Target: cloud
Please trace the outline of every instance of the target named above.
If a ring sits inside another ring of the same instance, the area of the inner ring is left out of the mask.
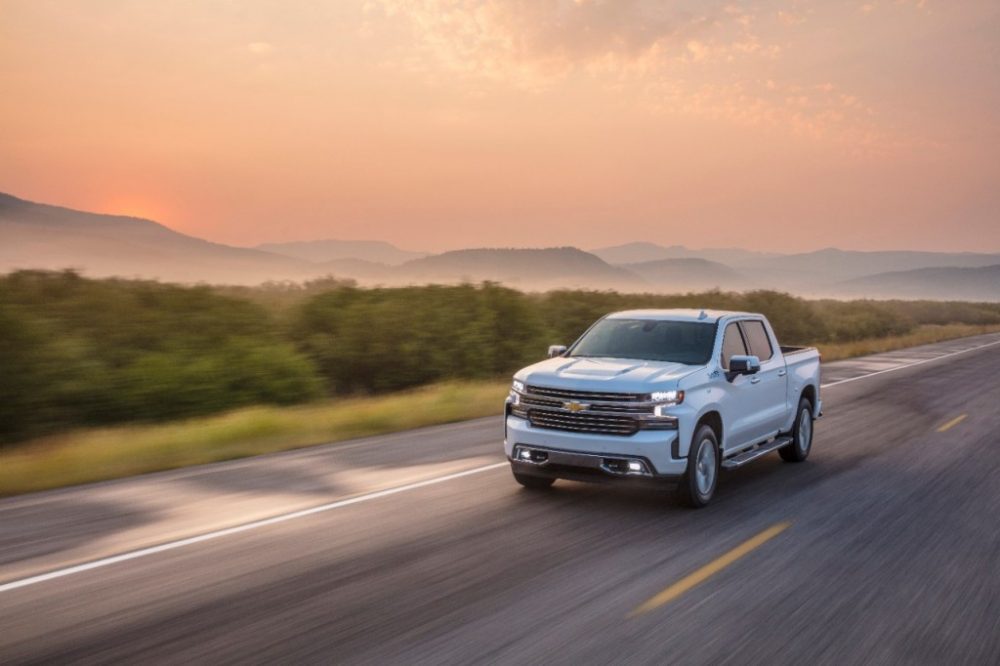
[[[648,102],[664,112],[711,118],[749,127],[780,128],[796,136],[841,146],[845,152],[871,156],[883,154],[896,146],[893,139],[879,126],[876,111],[856,97],[829,83],[806,85],[768,79],[723,83],[707,83],[691,87],[667,81],[647,87]]]
[[[386,0],[380,1],[387,15],[408,23],[417,40],[434,60],[457,71],[504,78],[528,74],[533,83],[539,76],[559,76],[575,68],[586,68],[596,63],[615,64],[624,67],[639,65],[650,59],[697,57],[719,53],[728,44],[747,41],[751,15],[747,12],[691,0],[669,3],[653,0]]]
[[[247,44],[247,50],[250,52],[257,55],[266,55],[272,53],[274,50],[274,46],[267,42],[258,41]]]
[[[861,13],[866,14],[871,14],[881,5],[894,5],[904,7],[911,7],[918,10],[930,11],[928,0],[892,0],[888,2],[880,2],[876,0],[861,3],[858,8]]]
[[[411,30],[419,54],[408,51],[402,66],[434,73],[441,70],[536,91],[557,85],[574,71],[584,73],[617,94],[631,93],[653,113],[694,114],[744,125],[783,127],[795,135],[842,144],[871,153],[891,142],[877,124],[874,110],[846,91],[825,82],[800,81],[796,68],[783,67],[797,28],[817,7],[802,0],[724,4],[699,0],[664,2],[657,0],[379,0],[384,15]],[[922,0],[891,0],[920,7]]]
[[[777,19],[783,24],[787,26],[793,26],[804,22],[806,18],[803,14],[793,11],[777,10]]]

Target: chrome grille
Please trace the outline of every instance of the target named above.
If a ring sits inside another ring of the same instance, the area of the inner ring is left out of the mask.
[[[653,414],[653,405],[646,403],[636,404],[618,403],[588,402],[588,411],[607,413],[640,414]],[[520,399],[520,405],[526,408],[543,408],[563,410],[566,401],[543,397],[531,394],[523,394]]]
[[[529,409],[528,414],[529,421],[533,427],[589,433],[628,436],[635,434],[638,430],[639,424],[636,419],[626,416],[613,416],[590,414],[583,412],[553,411],[546,409]]]

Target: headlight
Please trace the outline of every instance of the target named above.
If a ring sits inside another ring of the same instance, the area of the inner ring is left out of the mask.
[[[684,391],[671,390],[669,391],[654,392],[650,396],[650,401],[658,403],[654,408],[654,415],[660,417],[668,415],[664,412],[671,407],[681,404],[684,398]]]
[[[514,379],[511,386],[507,400],[510,415],[516,417],[524,419],[528,419],[528,412],[526,407],[521,405],[521,399],[526,391],[526,387],[524,383],[518,380]]]
[[[684,392],[676,390],[655,392],[650,395],[651,402],[666,403],[673,405],[679,404],[683,402]]]
[[[519,406],[521,394],[525,391],[525,387],[523,383],[517,380],[514,380],[508,397],[509,403],[513,406]]]

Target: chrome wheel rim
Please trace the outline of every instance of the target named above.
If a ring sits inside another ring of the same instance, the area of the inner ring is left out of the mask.
[[[714,485],[716,470],[716,455],[714,447],[709,439],[705,439],[700,443],[696,460],[696,482],[698,490],[701,495],[707,495],[711,492]]]
[[[810,410],[807,408],[802,410],[799,417],[798,440],[799,450],[803,453],[807,453],[811,445],[812,427],[812,420]]]

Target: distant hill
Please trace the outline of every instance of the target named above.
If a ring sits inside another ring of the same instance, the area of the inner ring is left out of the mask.
[[[639,276],[659,291],[673,290],[696,291],[716,288],[737,290],[746,288],[746,277],[737,271],[724,264],[699,258],[675,258],[621,265],[621,267]]]
[[[786,255],[775,258],[732,263],[735,268],[745,271],[753,271],[769,286],[776,284],[785,284],[787,289],[794,289],[796,284],[805,285],[832,284],[879,273],[920,269],[952,267],[971,268],[1000,264],[1000,254],[958,253],[904,251],[848,251],[835,248],[828,248],[812,252]]]
[[[1000,264],[984,267],[968,268],[956,267],[926,268],[904,271],[892,271],[850,280],[834,286],[835,292],[839,295],[855,297],[983,301],[1000,302]]]
[[[402,250],[387,242],[381,241],[351,241],[327,239],[323,240],[276,243],[267,243],[259,245],[255,249],[313,262],[327,262],[345,259],[353,259],[387,265],[399,265],[411,260],[428,256],[424,253]]]
[[[97,214],[27,201],[0,193],[0,273],[20,268],[55,269],[75,268],[90,276],[117,276],[151,278],[180,282],[205,282],[249,284],[278,279],[302,279],[314,275],[314,269],[305,262],[257,250],[238,248],[210,242],[173,231],[153,221],[133,217]]]
[[[528,289],[581,286],[598,289],[645,288],[643,281],[628,271],[611,266],[594,255],[572,247],[540,249],[475,249],[451,251],[408,262],[399,268],[399,275],[413,281],[480,281],[484,280],[499,281],[517,287]]]
[[[397,268],[381,263],[361,259],[345,258],[315,264],[316,269],[323,274],[354,279],[362,283],[375,283],[390,284],[400,282],[397,273]]]
[[[703,259],[719,263],[733,265],[737,263],[765,261],[781,255],[774,253],[764,253],[735,248],[718,248],[690,249],[680,245],[664,246],[649,242],[634,242],[616,246],[596,249],[591,252],[612,265],[625,265],[659,260],[688,258]]]
[[[591,250],[591,253],[608,263],[620,265],[641,263],[665,259],[686,257],[687,251],[685,247],[677,245],[666,247],[650,242],[632,242],[621,245]]]
[[[465,249],[431,255],[410,252],[381,241],[324,241],[266,244],[255,249],[233,247],[181,234],[151,220],[124,216],[98,214],[27,201],[0,192],[0,273],[21,269],[77,269],[89,276],[139,277],[189,283],[254,284],[271,280],[302,281],[330,275],[368,285],[491,280],[526,290],[580,287],[605,290],[674,292],[712,289],[741,290],[771,288],[807,296],[958,299],[1000,301],[1000,254],[891,251],[873,252],[846,251],[832,248],[806,253],[779,255],[732,248],[695,249],[638,242],[588,252],[572,247],[537,249]]]
[[[690,249],[679,245],[663,246],[648,242],[637,242],[594,250],[593,253],[611,264],[623,266],[665,259],[699,258],[725,265],[741,273],[756,286],[796,291],[813,290],[868,275],[885,272],[937,267],[981,267],[1000,264],[1000,254],[903,251],[855,251],[830,248],[803,253],[785,254],[756,252],[735,248],[718,248]]]

